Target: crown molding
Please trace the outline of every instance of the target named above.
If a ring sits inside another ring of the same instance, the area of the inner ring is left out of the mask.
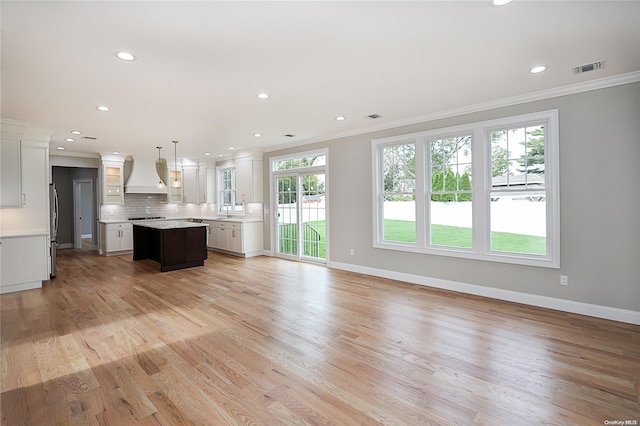
[[[328,134],[299,141],[269,147],[265,152],[270,152],[320,142],[347,137],[421,123],[499,108],[548,99],[632,83],[640,81],[640,71],[633,72],[550,89],[530,93],[471,105],[402,119],[369,126],[338,133]]]

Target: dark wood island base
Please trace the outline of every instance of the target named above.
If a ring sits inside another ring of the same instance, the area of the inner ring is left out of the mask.
[[[202,266],[207,258],[206,238],[207,232],[205,224],[186,222],[172,222],[153,222],[142,224],[134,224],[133,229],[134,245],[133,260],[150,259],[160,263],[160,271],[164,272],[191,267]]]

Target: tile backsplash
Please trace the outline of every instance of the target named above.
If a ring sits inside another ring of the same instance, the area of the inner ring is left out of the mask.
[[[125,220],[131,217],[157,217],[176,218],[210,216],[215,216],[217,212],[215,203],[197,204],[168,203],[165,194],[125,194],[125,200],[124,205],[101,205],[100,210],[100,220]],[[245,208],[244,217],[262,218],[263,212],[263,203],[246,203]]]

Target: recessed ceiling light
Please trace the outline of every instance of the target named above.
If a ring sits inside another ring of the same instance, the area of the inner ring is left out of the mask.
[[[345,117],[344,116],[338,116],[335,118],[337,121],[341,121],[345,120]]]
[[[222,157],[225,155],[221,154],[218,154],[218,157]]]
[[[265,99],[269,98],[269,95],[266,93],[260,93],[256,96],[260,99]]]
[[[119,59],[126,61],[133,61],[137,58],[134,55],[128,52],[120,51],[122,52],[117,52],[116,55]]]
[[[255,133],[254,136],[255,137],[260,137],[263,135],[259,133]]]
[[[72,138],[66,138],[65,141],[68,142],[73,142],[76,140]]]
[[[205,152],[204,154],[205,156],[209,156],[212,155],[208,152]]]
[[[533,74],[535,74],[543,72],[543,71],[547,70],[547,67],[542,65],[540,66],[536,66],[531,69],[530,70],[529,72]]]
[[[57,150],[63,150],[66,148],[59,146],[58,145]]]
[[[70,133],[76,135],[80,135],[81,133],[81,131],[77,130],[74,130],[70,131]]]
[[[502,6],[510,3],[513,0],[492,0],[491,4],[492,3],[495,6]]]
[[[101,111],[105,112],[110,110],[110,108],[106,106],[103,105],[95,107],[100,111]]]
[[[113,151],[112,154],[114,155],[118,155],[121,154],[117,151]]]
[[[232,146],[227,149],[231,150],[234,150],[235,148]]]

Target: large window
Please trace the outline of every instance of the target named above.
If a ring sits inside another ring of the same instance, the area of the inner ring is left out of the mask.
[[[374,165],[374,208],[374,247],[549,267],[559,267],[558,127],[556,110],[382,139],[372,141]]]

